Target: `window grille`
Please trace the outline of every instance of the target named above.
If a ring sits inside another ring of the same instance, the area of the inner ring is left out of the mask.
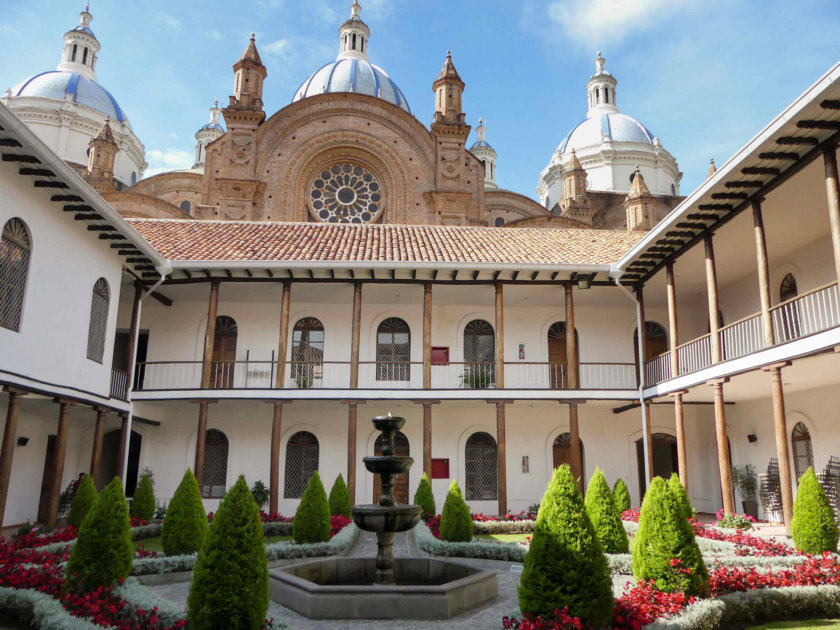
[[[31,241],[28,230],[24,222],[18,218],[12,218],[4,225],[0,242],[0,326],[16,331],[20,329],[23,304],[25,293],[31,249]]]
[[[109,289],[107,281],[103,278],[99,278],[94,285],[92,294],[87,351],[87,358],[102,364],[103,358],[109,306]]]
[[[489,434],[485,432],[477,432],[470,436],[465,446],[465,487],[467,500],[497,500],[497,448],[495,439]]]
[[[377,331],[377,349],[376,353],[377,369],[377,381],[410,381],[410,330],[406,322],[398,318],[388,318],[381,322]]]
[[[307,317],[298,321],[293,328],[292,348],[291,359],[292,377],[300,388],[306,388],[312,386],[314,379],[322,377],[323,371],[324,342],[325,336],[323,324],[317,318]]]
[[[300,431],[291,436],[287,445],[286,454],[284,498],[298,498],[302,496],[312,474],[318,470],[319,456],[319,444],[317,439],[312,433],[305,431]]]
[[[485,388],[495,383],[495,336],[492,326],[484,320],[473,320],[467,324],[464,330],[464,356],[466,383],[470,388]]]
[[[799,478],[806,472],[809,467],[813,467],[813,458],[811,436],[806,426],[801,421],[794,426],[792,433],[792,446],[795,471],[795,475],[798,483]]]
[[[224,433],[215,429],[211,429],[206,432],[202,486],[202,496],[206,498],[221,498],[225,495],[228,460],[229,446],[229,440]]]

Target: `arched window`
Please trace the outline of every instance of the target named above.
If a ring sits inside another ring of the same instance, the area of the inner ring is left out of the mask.
[[[467,500],[497,500],[497,447],[495,439],[489,434],[485,432],[478,432],[471,435],[466,442],[465,451],[465,492]]]
[[[238,333],[238,326],[235,320],[228,316],[217,316],[214,334],[214,340],[211,377],[211,387],[215,388],[226,389],[233,387]]]
[[[356,44],[357,36],[356,34],[352,34],[352,49],[355,50],[356,50]]]
[[[495,383],[495,336],[493,328],[487,321],[478,319],[468,323],[464,330],[464,387],[471,388],[487,388]]]
[[[674,184],[671,184],[670,188],[671,192],[671,195],[675,195],[676,193],[676,189]]]
[[[376,351],[377,371],[377,380],[384,381],[410,381],[410,329],[405,321],[398,318],[387,318],[380,323],[377,332],[377,347]]]
[[[83,51],[83,54],[82,63],[86,65],[87,63],[88,53],[88,49],[86,46]]]
[[[599,88],[596,88],[595,92],[596,100],[596,104],[600,104],[600,92]]]
[[[665,329],[660,324],[650,321],[645,321],[645,328],[646,336],[645,355],[644,360],[648,361],[668,351],[667,335]],[[633,344],[636,362],[638,364],[638,329],[634,330]]]
[[[312,433],[305,431],[300,431],[291,436],[288,442],[286,452],[285,475],[284,498],[301,498],[313,472],[318,471],[319,457],[319,444],[317,439]]]
[[[786,341],[795,339],[801,336],[801,331],[799,319],[799,305],[795,302],[791,302],[780,307],[781,317],[781,339],[778,341]],[[782,280],[780,286],[779,294],[781,302],[785,302],[798,296],[797,284],[794,275],[789,273]]]
[[[316,379],[321,380],[323,376],[324,330],[323,324],[317,318],[307,317],[298,321],[293,328],[293,333],[291,359],[291,373],[292,377],[299,388],[308,388],[312,386]]]
[[[185,200],[180,203],[180,207],[184,212],[189,213],[191,209],[191,205],[189,201]]]
[[[813,460],[812,443],[810,433],[806,426],[802,422],[798,422],[793,429],[791,438],[794,463],[795,475],[798,483],[799,478],[806,472],[809,467],[813,467]]]
[[[571,434],[568,432],[558,434],[553,443],[553,449],[552,456],[554,469],[563,464],[571,465],[572,461],[571,444]],[[579,446],[581,453],[581,465],[582,471],[585,471],[585,465],[584,448],[582,440],[579,437]]]
[[[794,276],[790,273],[788,273],[781,282],[780,287],[780,301],[786,301],[795,297],[797,297],[798,293],[797,284]]]
[[[604,95],[605,103],[608,104],[609,102],[609,90],[610,89],[606,88],[604,90]]]
[[[137,176],[136,172],[132,171],[130,178],[131,185],[132,185],[136,184],[137,180]]]
[[[77,49],[78,48],[77,44],[74,44],[73,47],[72,52],[71,61],[75,62],[76,61]]]
[[[23,303],[25,295],[31,249],[31,238],[25,223],[20,218],[12,218],[4,225],[0,242],[0,326],[16,331],[20,330]]]
[[[229,440],[222,431],[215,429],[209,429],[206,433],[204,460],[203,478],[201,482],[202,496],[206,498],[220,498],[224,496],[226,487],[229,446]]]
[[[108,316],[110,296],[108,284],[104,278],[99,278],[94,285],[92,293],[87,350],[87,358],[102,364],[103,358]]]
[[[549,380],[552,388],[557,389],[563,389],[567,384],[567,339],[565,322],[560,321],[552,324],[549,329],[547,336],[549,367]],[[576,350],[579,357],[579,343],[576,343]],[[575,330],[575,340],[578,340],[577,330]]]

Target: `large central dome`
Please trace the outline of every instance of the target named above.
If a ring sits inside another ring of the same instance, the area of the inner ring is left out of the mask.
[[[328,93],[357,93],[377,97],[395,105],[411,114],[411,110],[403,93],[385,70],[369,62],[367,54],[367,44],[370,34],[369,27],[359,18],[360,6],[355,0],[351,8],[351,17],[342,24],[339,30],[340,40],[340,51],[336,60],[318,69],[297,89],[292,103],[308,97]]]

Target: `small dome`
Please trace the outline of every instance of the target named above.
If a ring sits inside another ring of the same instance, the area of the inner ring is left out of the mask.
[[[80,32],[84,33],[90,36],[95,38],[95,36],[92,30],[87,26],[83,25],[80,25],[75,27],[70,31]]]
[[[315,72],[299,87],[291,102],[295,102],[307,97],[328,93],[350,92],[375,96],[393,104],[410,113],[411,109],[403,93],[385,71],[363,59],[341,58],[324,66]]]
[[[603,141],[624,142],[634,142],[650,145],[654,144],[654,136],[644,125],[633,118],[624,114],[616,113],[605,113],[585,120],[579,124],[564,138],[558,149],[561,154],[571,150],[598,145]]]
[[[200,127],[200,130],[216,130],[221,131],[223,134],[225,131],[224,127],[218,122],[209,122]]]
[[[61,71],[49,71],[37,75],[19,84],[12,89],[13,96],[50,98],[64,101],[67,95],[72,96],[72,100],[78,104],[85,106],[100,112],[120,122],[126,122],[126,116],[112,95],[98,83],[75,72]]]
[[[492,149],[492,146],[484,140],[477,140],[470,148],[471,152],[474,149],[483,147],[487,148]]]

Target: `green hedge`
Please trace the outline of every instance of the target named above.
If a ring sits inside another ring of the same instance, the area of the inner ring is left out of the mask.
[[[81,525],[76,542],[72,549],[67,565],[67,582],[69,586],[78,586],[91,591],[99,586],[109,586],[129,575],[131,567],[134,551],[129,530],[130,526],[127,506],[120,479],[116,476],[100,493]]]
[[[441,539],[452,542],[470,542],[473,537],[473,526],[472,517],[468,506],[464,501],[456,480],[452,479],[441,516],[440,531]]]
[[[616,508],[620,513],[631,508],[631,498],[629,490],[626,484],[622,478],[618,478],[614,484],[613,493],[614,501]]]
[[[258,630],[262,628],[268,606],[268,569],[259,509],[246,483],[244,476],[240,476],[221,502],[204,544],[198,553],[187,604],[187,619],[191,630],[220,630],[231,628],[242,630]]]
[[[558,609],[568,608],[571,615],[579,617],[584,625],[599,627],[608,622],[612,615],[614,604],[611,579],[606,560],[575,480],[568,465],[563,465],[555,469],[541,504],[529,551],[526,556],[518,592],[520,610],[525,614],[548,616]]]
[[[328,500],[331,515],[342,515],[349,518],[351,515],[351,503],[350,494],[342,475],[340,473],[334,483],[331,489]]]
[[[422,509],[423,518],[429,518],[433,517],[437,514],[434,496],[432,489],[431,482],[427,474],[424,472],[414,496],[413,501],[415,505],[419,505]]]
[[[149,521],[154,517],[156,506],[156,502],[152,480],[147,475],[143,475],[137,487],[131,503],[131,514],[137,518]]]
[[[314,471],[304,492],[293,521],[293,536],[296,543],[315,543],[328,541],[330,532],[330,507],[327,496],[318,472]]]
[[[687,493],[679,478],[678,473],[673,473],[668,481],[669,489],[675,498],[681,512],[686,519],[693,518],[696,512],[691,504]]]
[[[91,475],[84,475],[81,479],[77,488],[71,504],[71,509],[68,516],[68,523],[79,529],[88,512],[97,498],[97,492]]]
[[[585,508],[594,528],[596,534],[605,553],[627,553],[629,549],[629,542],[618,512],[614,504],[612,494],[602,470],[597,467],[590,480],[585,499]]]
[[[208,522],[202,501],[197,481],[191,470],[187,469],[174,495],[167,508],[161,531],[162,545],[165,555],[179,555],[195,553],[200,549],[205,539],[208,529]]]
[[[803,552],[809,554],[819,554],[825,551],[837,552],[838,530],[828,498],[810,466],[800,479],[794,506],[794,511],[791,527],[792,538],[795,546]]]

